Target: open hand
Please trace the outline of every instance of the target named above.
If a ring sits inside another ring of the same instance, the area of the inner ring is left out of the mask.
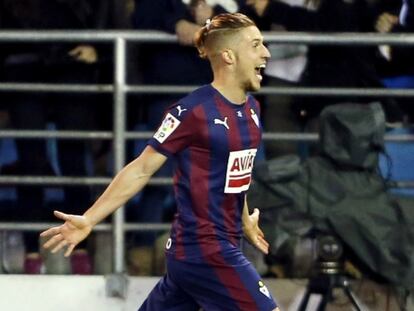
[[[54,211],[54,214],[56,217],[65,221],[62,225],[50,228],[44,231],[39,235],[42,237],[48,237],[49,239],[44,243],[43,247],[47,249],[52,248],[51,252],[54,253],[65,247],[67,247],[65,254],[64,253],[65,257],[69,257],[76,245],[78,244],[87,237],[92,230],[92,226],[89,222],[85,216],[75,215],[66,214],[58,211]]]
[[[264,253],[264,254],[268,254],[269,250],[269,243],[265,240],[263,231],[259,227],[259,216],[260,214],[259,209],[255,208],[252,214],[249,215],[247,219],[243,222],[243,231],[246,238],[250,243]]]

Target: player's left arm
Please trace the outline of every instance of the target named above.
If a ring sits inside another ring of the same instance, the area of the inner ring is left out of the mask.
[[[269,248],[269,243],[265,240],[263,231],[259,228],[259,216],[260,214],[259,209],[255,208],[252,214],[249,214],[249,211],[246,196],[245,198],[242,219],[243,231],[246,238],[249,242],[265,254],[268,254]]]

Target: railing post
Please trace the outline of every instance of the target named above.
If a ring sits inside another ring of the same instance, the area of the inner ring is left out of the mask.
[[[114,110],[113,121],[114,139],[113,143],[114,163],[114,173],[120,172],[125,163],[125,137],[126,103],[126,75],[125,71],[126,67],[126,43],[124,37],[117,37],[114,42],[115,46],[114,73]],[[114,266],[113,268],[115,273],[120,273],[124,272],[125,247],[124,242],[125,238],[124,233],[124,212],[122,207],[115,212],[113,219],[114,258],[113,259]]]

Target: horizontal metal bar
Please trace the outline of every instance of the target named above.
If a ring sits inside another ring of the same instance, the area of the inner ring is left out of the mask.
[[[269,132],[263,132],[263,139],[267,141],[269,140],[282,141],[315,141],[315,142],[319,139],[319,135],[316,133],[291,133]],[[414,134],[402,134],[396,135],[392,135],[385,135],[384,138],[385,141],[401,142],[409,142],[414,141]],[[128,139],[148,139],[152,137],[154,133],[149,131],[144,131],[142,132],[127,132],[125,136],[127,140]]]
[[[114,138],[112,132],[96,131],[97,132],[75,131],[58,131],[54,130],[50,131],[46,130],[0,130],[0,138],[14,138],[18,139],[27,138],[38,139],[42,138],[49,139],[47,138],[68,139],[104,139],[106,140]],[[292,141],[316,141],[320,138],[317,133],[289,133],[267,132],[263,132],[263,140]],[[140,139],[148,139],[152,137],[154,133],[150,131],[135,132],[135,131],[125,132],[125,138],[129,140]],[[398,135],[385,135],[385,141],[404,142],[409,142],[414,141],[414,134],[400,134]]]
[[[263,86],[257,94],[270,95],[283,95],[306,96],[326,96],[343,97],[348,96],[371,97],[414,97],[414,89],[401,89],[379,88],[355,88],[333,87],[269,87]]]
[[[2,30],[0,33],[0,42],[53,42],[57,41],[68,42],[77,42],[81,41],[94,42],[109,42],[114,41],[118,38],[122,38],[128,41],[134,42],[177,43],[177,36],[165,32],[155,31],[121,31],[99,30],[75,30],[77,31],[69,30],[64,31],[58,30],[51,30],[47,31],[43,30],[30,31],[10,30]]]
[[[107,185],[111,182],[112,178],[110,177],[70,177],[48,176],[22,176],[8,175],[0,176],[0,185],[12,186],[17,185],[46,185],[61,186],[82,185],[86,186],[93,185]],[[154,186],[169,186],[173,185],[173,179],[168,177],[152,177],[147,185]],[[392,186],[404,188],[414,188],[414,181],[393,181]]]
[[[64,31],[56,30],[51,30],[47,31],[43,30],[30,31],[10,30],[2,30],[0,33],[0,42],[48,42],[61,41],[70,42],[77,41],[100,42],[109,42],[121,38],[131,42],[152,43],[176,43],[178,38],[174,35],[157,31],[121,31],[99,30],[68,30]],[[294,32],[284,32],[263,32],[265,41],[269,43],[279,43],[321,45],[346,45],[350,44],[359,45],[378,45],[382,44],[395,45],[410,45],[414,44],[414,35],[405,33],[396,34],[396,33],[383,34],[377,33],[328,33]]]
[[[293,32],[288,32],[285,31],[281,32],[263,32],[265,42],[297,44],[318,45],[375,45],[410,45],[414,44],[414,37],[412,34],[398,33],[390,33],[386,34],[357,32],[329,33]]]
[[[111,182],[112,178],[110,177],[81,177],[47,176],[32,176],[2,175],[0,178],[0,185],[61,185],[65,185],[69,186],[74,185],[82,185],[86,186],[95,185],[107,185]],[[163,186],[161,185],[172,185],[173,181],[172,178],[156,177],[152,177],[147,185]]]
[[[111,93],[114,89],[113,85],[107,84],[66,84],[44,83],[17,83],[5,82],[0,84],[0,91],[25,92],[44,92],[53,93],[59,92],[82,93]]]
[[[185,94],[190,92],[196,89],[198,86],[192,85],[194,86],[188,85],[184,86],[172,85],[129,85],[124,89],[130,93],[145,94]]]
[[[58,226],[62,224],[63,223],[39,223],[11,222],[0,222],[0,231],[18,231],[16,230],[23,231],[42,231],[51,227]],[[112,224],[98,224],[98,225],[94,227],[94,231],[110,231],[112,226],[110,225]]]
[[[396,135],[392,134],[394,135],[385,135],[384,139],[388,142],[410,142],[414,141],[414,134],[402,134]]]
[[[113,133],[108,131],[79,131],[57,130],[0,130],[0,138],[34,138],[38,139],[43,138],[75,139],[103,139],[107,140],[113,138]]]
[[[414,181],[404,180],[406,181],[390,181],[390,186],[391,188],[406,189],[414,189]]]
[[[147,139],[151,138],[154,134],[154,132],[150,131],[143,131],[131,132],[131,131],[125,133],[125,138],[129,140],[138,139]]]
[[[263,136],[263,140],[269,141],[267,140],[288,141],[293,141],[291,142],[300,141],[315,141],[315,142],[319,139],[319,135],[316,133],[284,133],[268,132],[264,132],[262,138]]]
[[[51,176],[32,176],[24,175],[26,176],[8,175],[2,175],[0,178],[0,185],[56,185],[89,185],[108,185],[112,178],[106,177],[73,177]]]
[[[62,223],[36,223],[14,222],[0,222],[0,231],[42,231],[51,227],[58,226]],[[166,223],[125,223],[123,227],[124,231],[132,231],[136,232],[149,231],[158,231],[169,230],[172,224]],[[112,224],[108,223],[99,224],[94,227],[94,231],[103,232],[109,232],[112,228]]]
[[[264,86],[254,94],[273,95],[312,96],[329,96],[342,97],[349,96],[372,97],[414,97],[414,89],[365,88],[321,87],[268,87]],[[0,92],[10,91],[17,92],[51,92],[88,93],[109,93],[114,91],[114,86],[105,84],[84,84],[80,85],[60,84],[30,83],[0,83]],[[190,92],[199,87],[188,85],[184,86],[170,85],[130,85],[125,87],[125,92],[139,94],[185,94]]]
[[[332,96],[341,97],[350,96],[373,97],[414,97],[414,89],[399,89],[377,88],[354,88],[332,87],[277,87],[268,87],[264,86],[254,94],[273,95],[282,95],[305,96]],[[198,86],[191,86],[189,85],[185,86],[163,85],[131,85],[127,87],[127,91],[131,93],[148,94],[184,94],[192,91]]]
[[[319,138],[319,134],[315,133],[286,133],[268,132],[264,132],[263,135],[263,139],[266,140],[289,141],[307,141],[316,142]],[[387,142],[410,142],[414,141],[414,134],[400,134],[396,135],[392,134],[393,135],[386,134],[383,139]]]
[[[125,223],[124,226],[124,230],[127,231],[136,231],[140,232],[145,231],[159,231],[168,230],[172,227],[170,223]]]

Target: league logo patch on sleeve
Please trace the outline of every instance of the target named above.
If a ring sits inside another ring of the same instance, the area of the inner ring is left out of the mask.
[[[159,142],[162,143],[172,134],[179,125],[181,122],[170,113],[168,113],[164,119],[161,125],[153,137]]]

